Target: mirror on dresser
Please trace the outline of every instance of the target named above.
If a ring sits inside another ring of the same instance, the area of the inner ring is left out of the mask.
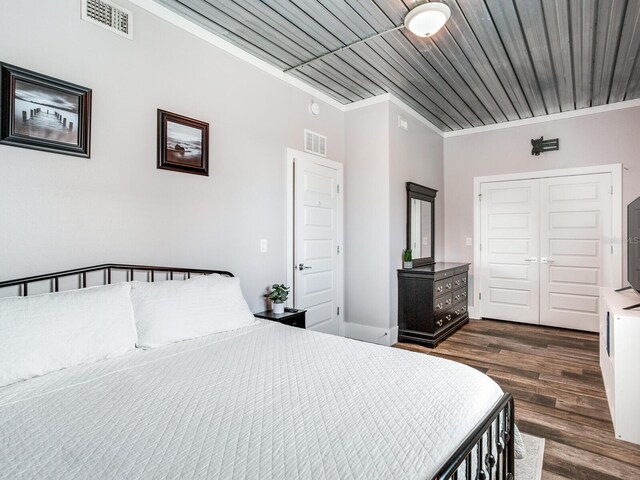
[[[416,266],[429,265],[435,263],[434,256],[435,222],[435,198],[438,191],[412,182],[406,182],[407,200],[407,249],[411,249],[413,258],[413,264]]]

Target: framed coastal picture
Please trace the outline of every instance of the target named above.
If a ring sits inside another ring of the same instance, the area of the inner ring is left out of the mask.
[[[91,105],[92,95],[91,89],[57,79],[5,63],[0,63],[0,144],[90,158]]]
[[[209,124],[204,122],[173,113],[158,109],[158,159],[157,168],[208,176],[209,172],[208,146],[209,142]]]

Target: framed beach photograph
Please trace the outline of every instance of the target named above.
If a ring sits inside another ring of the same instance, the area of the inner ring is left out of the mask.
[[[173,113],[158,109],[158,168],[163,169],[195,174],[208,176],[209,168],[208,150],[209,138],[209,124],[204,122]]]
[[[91,89],[0,62],[0,143],[14,146],[90,158],[91,102]]]

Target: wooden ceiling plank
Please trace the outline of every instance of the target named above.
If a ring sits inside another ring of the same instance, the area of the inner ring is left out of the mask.
[[[511,1],[497,0],[486,0],[487,4],[495,25],[504,45],[532,112],[534,116],[541,116],[547,113],[533,65],[529,55],[529,51],[516,11],[515,6]]]
[[[387,91],[353,66],[346,62],[337,55],[333,55],[324,58],[321,62],[325,63],[335,70],[340,71],[351,78],[369,92],[371,96],[378,96],[387,93]]]
[[[556,79],[559,102],[561,111],[570,111],[575,109],[573,71],[571,52],[571,40],[569,22],[569,7],[568,0],[543,0],[543,5],[544,17],[546,21],[549,40],[550,52]]]
[[[521,25],[528,47],[529,52],[547,112],[551,114],[560,112],[556,79],[550,53],[551,48],[561,48],[560,44],[550,46],[547,38],[545,18],[540,0],[515,0],[518,14],[521,20]]]
[[[392,75],[388,75],[386,69],[379,69],[363,58],[354,49],[343,51],[337,54],[346,62],[352,65],[369,77],[378,84],[383,86],[389,92],[395,95],[417,111],[424,115],[426,119],[436,126],[444,131],[454,130],[451,126],[443,121],[442,117],[446,117],[446,115],[441,115],[437,108],[432,111],[429,105],[417,100],[409,93],[412,87],[406,88],[407,82],[403,79],[397,80],[397,72]],[[455,125],[456,130],[461,128],[450,119],[451,125]]]
[[[206,30],[226,40],[262,60],[280,69],[285,69],[290,67],[290,65],[274,54],[261,48],[240,36],[230,31],[213,21],[206,15],[177,0],[156,0],[157,2]]]
[[[261,0],[263,3],[281,14],[284,18],[297,27],[306,32],[327,47],[326,52],[331,51],[344,46],[344,43],[339,40],[338,37],[321,25],[312,17],[302,9],[288,0]]]
[[[355,32],[323,6],[318,0],[288,0],[293,4],[297,6],[300,10],[303,10],[317,22],[321,26],[332,33],[344,46],[355,42],[361,39]]]
[[[496,123],[507,121],[507,118],[489,88],[475,68],[471,61],[467,57],[453,37],[446,31],[440,31],[436,42],[432,39],[416,39],[414,43],[421,46],[420,50],[425,56],[425,48],[433,44],[432,47],[440,51],[456,70],[459,75],[463,78],[494,119]]]
[[[481,126],[486,124],[485,120],[494,123],[490,116],[483,108],[481,114],[484,114],[484,120],[479,117],[476,113],[464,100],[459,93],[461,93],[446,81],[436,69],[432,67],[426,58],[422,56],[405,35],[399,32],[394,32],[384,36],[384,39],[399,56],[406,62],[416,69],[418,73],[432,85],[440,95],[459,112],[474,126]]]
[[[450,87],[471,109],[480,119],[485,125],[497,123],[495,119],[481,101],[476,93],[443,53],[431,40],[421,38],[408,34],[403,34],[407,43],[411,44],[416,53],[424,59],[433,70],[439,74]]]
[[[359,11],[365,20],[377,31],[383,31],[394,27],[403,22],[399,21],[395,24],[380,6],[378,6],[376,2],[371,0],[346,0],[346,3],[352,7],[355,10]]]
[[[608,101],[613,77],[613,70],[616,59],[626,4],[625,0],[599,0],[598,5],[594,66],[592,102],[591,106],[605,105]]]
[[[593,65],[595,42],[595,32],[597,0],[570,0],[569,5],[570,12],[571,32],[575,102],[576,109],[591,107],[591,96],[593,80]]]
[[[500,79],[494,70],[482,46],[475,35],[464,14],[456,2],[448,2],[452,12],[450,20],[439,33],[430,38],[439,46],[450,36],[470,62],[477,74],[488,89],[501,111],[503,116],[508,120],[518,120],[519,116]],[[457,57],[452,57],[454,62],[460,61]]]
[[[409,90],[416,100],[428,99],[432,106],[431,110],[443,116],[443,121],[447,117],[458,125],[463,128],[468,128],[473,125],[462,115],[431,85],[414,69],[407,63],[398,58],[394,49],[381,39],[376,39],[367,45],[375,55],[369,54],[368,58],[372,60],[374,65],[379,68],[387,68],[388,74],[396,74],[400,82],[399,85],[406,85]],[[367,49],[362,49],[361,54],[365,53]],[[379,59],[383,59],[382,63]]]
[[[531,118],[532,113],[520,84],[501,39],[493,23],[493,19],[484,2],[475,0],[457,0],[461,10],[485,52],[503,86],[512,102],[520,118]]]
[[[304,72],[307,76],[312,77],[324,84],[331,86],[333,81],[338,84],[347,91],[344,91],[336,88],[332,88],[353,101],[358,101],[373,96],[363,86],[326,63],[322,61],[318,61],[298,69]]]
[[[396,0],[358,0],[360,4],[367,3],[373,3],[389,19],[393,25],[399,25],[403,23],[404,19],[410,8]]]
[[[276,10],[259,0],[235,0],[255,11],[262,20],[270,25],[274,28],[279,29],[289,38],[311,53],[315,56],[323,55],[328,50],[328,46],[323,44],[321,41],[308,33],[301,28],[290,21]]]
[[[359,12],[353,8],[345,1],[325,0],[315,0],[324,7],[326,11],[331,13],[335,18],[333,21],[338,21],[342,23],[353,32],[361,39],[379,32],[363,18]],[[329,22],[331,21],[331,17],[327,17]],[[310,2],[306,1],[305,4]]]
[[[302,58],[308,57],[309,54],[304,55],[299,52],[299,57],[290,50],[282,47],[279,43],[283,39],[271,37],[269,34],[264,35],[253,29],[257,26],[248,18],[236,19],[232,13],[225,13],[225,9],[229,7],[218,0],[217,6],[205,0],[182,0],[181,2],[211,21],[217,25],[225,32],[227,37],[232,34],[234,38],[240,38],[264,51],[268,52],[275,57],[289,65],[294,65],[300,62]]]
[[[624,100],[631,100],[635,99],[640,98],[640,51],[636,58],[635,62],[629,82],[627,88]]]
[[[636,1],[630,1],[627,5],[622,32],[620,40],[617,58],[615,64],[611,92],[607,103],[624,101],[634,67],[640,51],[640,2]]]
[[[299,70],[291,70],[286,74],[297,78],[321,91],[342,104],[348,104],[353,102],[350,99],[345,97],[331,88],[331,87],[322,83],[311,77],[304,72]]]

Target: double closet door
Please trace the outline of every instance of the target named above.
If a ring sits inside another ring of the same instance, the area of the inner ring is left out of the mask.
[[[611,173],[486,183],[481,184],[481,300],[483,317],[598,332],[599,298],[599,286],[613,286]]]

